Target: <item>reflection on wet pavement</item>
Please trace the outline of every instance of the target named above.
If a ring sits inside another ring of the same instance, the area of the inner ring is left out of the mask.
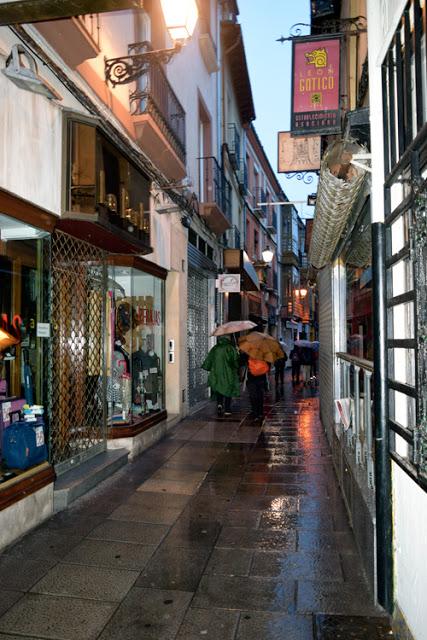
[[[228,420],[217,420],[210,408],[184,420],[163,440],[74,505],[22,539],[0,556],[0,639],[14,636],[66,640],[84,639],[211,640],[327,640],[338,637],[356,637],[364,640],[384,638],[389,630],[386,619],[375,605],[367,587],[334,473],[328,443],[318,415],[317,389],[298,389],[286,384],[283,393],[267,395],[267,416],[264,425],[253,424],[243,402]]]

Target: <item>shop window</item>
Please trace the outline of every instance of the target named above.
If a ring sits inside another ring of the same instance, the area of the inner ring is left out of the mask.
[[[164,408],[164,280],[148,274],[134,267],[109,266],[109,289],[107,299],[107,391],[108,421],[110,427],[128,426],[148,416],[161,412]]]
[[[100,214],[116,227],[132,234],[146,244],[150,245],[150,229],[149,206],[150,181],[92,124],[69,119],[68,124],[69,144],[68,189],[66,211],[78,214]]]
[[[207,257],[211,260],[213,261],[213,248],[209,245],[207,245]]]
[[[199,247],[198,247],[201,253],[205,254],[206,252],[206,244],[205,240],[203,240],[200,236],[199,238]]]
[[[46,322],[47,297],[44,264],[49,236],[45,233],[6,216],[0,214],[0,457],[1,463],[0,482],[17,475],[27,467],[5,470],[8,465],[6,451],[1,451],[3,435],[15,420],[36,421],[42,427],[40,437],[44,439],[44,422],[45,380],[47,345],[51,327]],[[37,419],[34,415],[25,405],[29,407],[37,407]],[[31,451],[28,466],[32,466]],[[17,452],[18,457],[23,452]]]
[[[373,318],[372,289],[371,244],[369,210],[364,216],[361,222],[357,224],[352,236],[345,260],[346,264],[346,315],[347,337],[347,352],[353,356],[373,361],[373,345],[372,322]]]
[[[196,233],[193,229],[189,229],[188,238],[189,243],[196,247],[197,247],[198,241],[198,237]]]

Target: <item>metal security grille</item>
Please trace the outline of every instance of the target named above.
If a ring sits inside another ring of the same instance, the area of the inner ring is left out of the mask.
[[[320,411],[322,420],[325,427],[330,428],[334,422],[334,364],[335,358],[334,337],[333,302],[332,279],[331,267],[327,267],[318,273],[319,301],[319,341],[320,345],[319,364],[320,404]]]
[[[391,455],[398,464],[427,489],[427,374],[425,362],[427,354],[427,276],[426,269],[427,223],[427,96],[424,79],[426,74],[427,56],[425,41],[427,34],[427,5],[419,0],[408,0],[382,65],[384,126],[385,200],[387,243],[386,263],[388,322],[387,326],[389,373],[388,379],[389,397],[389,426],[391,430]]]
[[[207,376],[207,372],[201,369],[201,365],[207,354],[209,349],[208,295],[208,279],[198,272],[190,267],[188,274],[188,381],[189,407],[193,406],[208,397]]]
[[[86,243],[60,232],[55,232],[52,237],[51,250],[51,277],[50,296],[52,331],[49,388],[50,447],[51,459],[59,473],[104,449],[106,444],[104,393],[104,344],[106,273],[104,252]]]

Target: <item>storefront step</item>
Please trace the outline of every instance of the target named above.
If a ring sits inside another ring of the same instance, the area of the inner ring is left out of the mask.
[[[75,500],[89,491],[102,481],[114,473],[128,462],[128,451],[122,448],[117,450],[103,452],[60,476],[54,483],[54,511],[57,512],[65,509]]]
[[[137,456],[141,454],[147,449],[155,444],[169,432],[182,418],[179,414],[169,414],[167,418],[156,424],[152,425],[147,429],[139,433],[134,436],[110,439],[108,441],[108,449],[113,451],[125,449],[128,452],[130,461],[134,460]]]

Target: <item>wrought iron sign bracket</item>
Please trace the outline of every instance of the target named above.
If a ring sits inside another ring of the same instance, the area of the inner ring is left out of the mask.
[[[322,36],[330,35],[343,36],[352,36],[367,32],[367,20],[365,16],[360,15],[352,18],[335,19],[324,21],[321,25],[317,26],[306,23],[296,23],[290,28],[288,37],[282,36],[275,41],[282,43],[296,39],[305,36],[302,32],[302,27],[308,27],[313,32],[309,35],[312,37],[317,35]]]
[[[288,180],[295,178],[300,181],[307,185],[312,183],[315,175],[319,176],[319,171],[296,171],[294,172],[290,172],[285,174]]]
[[[129,55],[115,58],[108,59],[104,58],[105,68],[105,76],[106,82],[111,84],[113,88],[118,85],[123,85],[135,81],[142,75],[147,72],[152,63],[161,64],[165,64],[169,63],[173,56],[182,49],[182,43],[177,42],[173,48],[157,50],[149,50],[150,44],[147,42],[142,42],[129,45]]]

